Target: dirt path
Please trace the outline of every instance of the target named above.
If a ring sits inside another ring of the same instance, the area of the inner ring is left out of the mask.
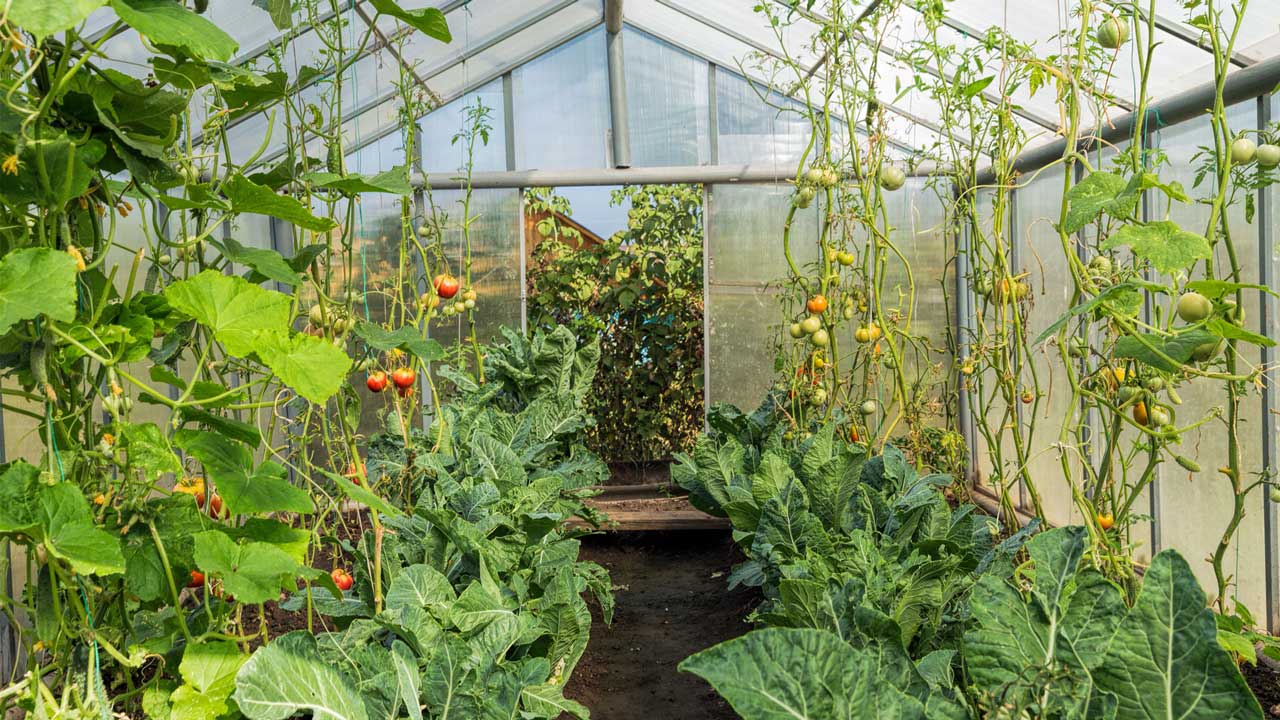
[[[759,599],[756,593],[744,590],[727,591],[726,575],[733,564],[742,560],[726,531],[688,531],[680,532],[615,534],[584,539],[582,559],[598,562],[611,572],[618,602],[612,627],[603,625],[596,613],[589,646],[565,693],[590,708],[594,720],[730,720],[738,716],[700,678],[676,671],[677,664],[686,656],[751,629],[742,621]]]

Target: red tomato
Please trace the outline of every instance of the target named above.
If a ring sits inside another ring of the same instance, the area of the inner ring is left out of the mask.
[[[203,573],[197,570],[192,570],[190,573],[190,579],[186,586],[189,588],[195,588],[203,586],[205,579],[205,577]]]
[[[367,469],[363,461],[358,469],[354,464],[349,464],[344,475],[347,478],[351,480],[355,485],[362,485],[362,478],[367,475]]]
[[[198,507],[207,512],[212,517],[216,519],[226,517],[223,513],[223,505],[220,495],[214,494],[206,506],[206,494],[202,491],[195,494],[195,499]]]
[[[376,371],[368,376],[366,383],[367,388],[374,393],[381,393],[386,387],[388,382],[388,378],[385,372],[381,371]]]
[[[448,274],[439,274],[433,280],[433,284],[436,291],[439,296],[444,299],[449,299],[454,297],[457,293],[460,287],[459,282],[456,278]]]
[[[391,380],[398,388],[403,389],[411,387],[414,383],[416,378],[415,372],[410,368],[406,367],[402,367],[394,371],[391,376]]]
[[[342,568],[336,568],[331,573],[331,578],[336,586],[344,592],[350,589],[353,585],[353,577]]]

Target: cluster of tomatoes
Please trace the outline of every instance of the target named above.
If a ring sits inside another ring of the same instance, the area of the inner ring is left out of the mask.
[[[432,280],[435,293],[424,293],[419,301],[424,310],[434,309],[442,301],[449,301],[441,309],[441,316],[446,318],[461,314],[475,309],[478,296],[475,290],[470,288],[462,291],[460,296],[461,285],[456,277],[446,273],[436,275]]]
[[[389,382],[395,386],[399,394],[403,397],[411,396],[416,379],[416,374],[412,368],[406,367],[400,367],[389,374],[384,371],[379,370],[369,374],[366,380],[366,387],[372,392],[381,394],[388,386]]]

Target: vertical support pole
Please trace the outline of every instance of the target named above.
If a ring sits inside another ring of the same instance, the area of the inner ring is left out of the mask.
[[[717,74],[717,66],[713,63],[708,63],[709,129],[709,163],[714,166],[719,164],[718,121]]]
[[[703,371],[704,432],[709,431],[708,415],[711,404],[711,335],[710,331],[711,315],[711,292],[710,254],[711,236],[710,225],[711,207],[713,200],[713,186],[703,184],[703,202],[702,221],[703,231],[702,254],[703,288],[703,316],[702,320],[703,340],[702,357]],[[714,148],[714,134],[712,140]]]
[[[631,168],[631,154],[623,43],[623,17],[622,0],[604,0],[605,5],[604,10],[606,31],[607,61],[611,123],[611,142],[613,166],[617,168]]]
[[[529,331],[528,322],[528,285],[527,281],[528,267],[528,239],[526,235],[526,228],[527,224],[525,220],[527,211],[523,188],[517,188],[519,210],[516,218],[519,241],[519,289],[521,329],[523,334],[528,335]]]
[[[1266,620],[1268,630],[1273,633],[1280,632],[1280,551],[1276,548],[1280,540],[1280,505],[1269,501],[1269,492],[1262,492],[1265,541],[1264,546],[1266,573]],[[1260,285],[1275,288],[1280,276],[1280,259],[1275,252],[1276,234],[1275,226],[1276,220],[1275,191],[1269,188],[1259,189],[1257,220],[1259,224],[1259,253]],[[1264,378],[1262,397],[1262,468],[1275,468],[1277,463],[1277,441],[1280,436],[1280,416],[1277,412],[1278,395],[1274,369],[1270,378]],[[1260,293],[1261,332],[1268,337],[1280,337],[1280,320],[1277,316],[1277,300],[1267,293]],[[1259,128],[1267,128],[1272,121],[1272,94],[1259,97]],[[1276,348],[1262,347],[1262,366],[1273,368],[1278,359]]]
[[[1162,532],[1160,490],[1163,471],[1158,465],[1154,470],[1154,475],[1148,487],[1149,514],[1152,519],[1150,525],[1150,540],[1152,557],[1162,549]],[[1141,208],[1143,222],[1148,222],[1159,217],[1156,205],[1156,196],[1151,190],[1142,193]],[[1154,147],[1156,136],[1152,128],[1153,123],[1147,122],[1144,126],[1144,134],[1141,139],[1143,151],[1148,151]],[[1155,315],[1154,299],[1148,292],[1144,300],[1144,317],[1148,323],[1154,323]],[[1144,153],[1142,160],[1145,168],[1148,164]],[[1148,280],[1156,279],[1148,273]]]
[[[955,308],[954,327],[957,357],[957,362],[962,363],[969,355],[969,343],[972,325],[972,300],[969,276],[970,272],[968,255],[969,227],[957,217],[951,228],[955,238]],[[957,420],[967,451],[967,476],[964,480],[966,487],[972,487],[976,482],[978,472],[977,439],[971,416],[971,394],[967,384],[969,378],[962,373],[958,375],[957,395],[958,399]],[[963,191],[958,184],[953,188],[953,199],[957,205]]]
[[[16,633],[10,625],[7,615],[0,614],[0,677],[9,677],[17,661]],[[13,576],[12,572],[13,556],[12,547],[8,539],[0,542],[0,563],[3,563],[3,573],[0,577],[0,591],[9,597],[13,597]],[[4,426],[4,412],[0,409],[0,463],[7,463],[7,439]]]
[[[1006,221],[1010,270],[1015,276],[1020,274],[1019,267],[1022,260],[1022,254],[1019,250],[1021,235],[1017,227],[1019,219],[1018,204],[1018,193],[1015,189],[1010,191],[1008,214]],[[1015,387],[1014,400],[1014,413],[1017,433],[1024,433],[1025,424],[1025,410],[1018,398],[1020,394]],[[1027,492],[1024,481],[1019,480],[1017,484],[1017,507],[1024,510],[1027,505]],[[1031,362],[1032,358],[1024,357],[1015,344],[1016,366],[1020,376],[1024,363]],[[1024,448],[1029,453],[1031,448]],[[1022,318],[1025,323],[1027,318]]]

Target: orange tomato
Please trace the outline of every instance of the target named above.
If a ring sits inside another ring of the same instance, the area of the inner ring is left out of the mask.
[[[807,301],[806,306],[809,312],[813,314],[820,314],[825,312],[828,307],[828,300],[822,295],[816,295]]]
[[[1100,528],[1104,531],[1110,530],[1114,525],[1114,516],[1110,513],[1103,514],[1099,513],[1097,516],[1097,521]]]
[[[1140,401],[1134,405],[1132,413],[1135,421],[1140,425],[1147,426],[1149,422],[1149,415],[1144,402]]]

